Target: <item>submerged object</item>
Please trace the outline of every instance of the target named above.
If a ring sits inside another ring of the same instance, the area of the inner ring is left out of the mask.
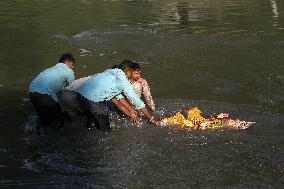
[[[180,112],[175,113],[174,115],[166,118],[162,119],[161,124],[163,126],[169,125],[174,126],[191,129],[191,128],[196,129],[206,129],[224,127],[229,127],[235,129],[246,129],[256,122],[252,122],[242,121],[238,119],[232,120],[234,119],[226,119],[230,116],[229,115],[228,113],[221,113],[216,116],[212,116],[209,118],[204,118],[200,109],[196,107],[189,109],[185,111],[187,115],[188,116],[185,116]]]

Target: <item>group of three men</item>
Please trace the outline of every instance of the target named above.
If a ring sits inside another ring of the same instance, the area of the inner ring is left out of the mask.
[[[147,109],[144,103],[137,95],[128,79],[133,71],[131,61],[126,60],[113,69],[108,69],[101,73],[98,73],[89,77],[82,83],[80,85],[76,91],[76,100],[78,100],[82,113],[88,118],[87,127],[92,124],[101,131],[110,131],[109,108],[110,101],[117,106],[116,107],[135,122],[139,122],[139,114],[143,113],[146,118],[154,125],[158,125],[159,121],[152,116]],[[75,80],[75,78],[73,70],[75,62],[73,55],[69,53],[64,53],[59,59],[59,63],[43,71],[33,80],[29,86],[29,92],[30,100],[36,109],[40,121],[43,125],[58,128],[63,127],[65,118],[60,105],[61,95],[62,91]]]

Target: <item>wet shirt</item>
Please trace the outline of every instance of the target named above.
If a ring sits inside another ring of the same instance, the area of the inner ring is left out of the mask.
[[[134,90],[134,89],[128,80],[125,74],[122,70],[118,69],[109,69],[101,73],[99,73],[91,77],[89,80],[85,81],[79,89],[78,92],[79,93],[86,98],[94,102],[106,101],[110,100],[115,97],[118,98],[123,98],[122,94],[125,94],[134,106],[138,109],[145,107],[145,105],[143,101],[139,98]]]
[[[69,85],[75,78],[73,70],[63,63],[58,63],[52,67],[47,69],[42,72],[33,80],[29,86],[29,92],[36,92],[42,94],[46,94],[50,96],[57,102],[58,102],[58,95],[61,93],[65,86]]]
[[[155,111],[155,106],[150,90],[150,88],[147,82],[144,78],[142,78],[138,79],[138,80],[131,83],[133,87],[135,90],[135,91],[141,99],[142,93],[144,97],[147,104],[152,111]]]

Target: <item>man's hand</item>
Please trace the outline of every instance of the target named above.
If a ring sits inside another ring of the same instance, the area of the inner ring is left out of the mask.
[[[133,123],[138,123],[140,119],[137,112],[133,109],[131,109],[129,110],[130,114],[130,117]]]
[[[160,121],[156,120],[153,116],[149,121],[151,121],[149,122],[157,126],[160,125]]]

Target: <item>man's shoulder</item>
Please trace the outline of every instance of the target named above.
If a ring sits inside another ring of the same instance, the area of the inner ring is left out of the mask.
[[[114,69],[109,69],[104,72],[106,72],[112,75],[114,75],[114,77],[119,78],[123,79],[121,78],[127,79],[127,78],[125,74],[121,69],[116,68]]]
[[[58,63],[56,64],[52,67],[50,68],[59,69],[60,69],[73,72],[74,71],[65,64],[63,63]]]
[[[73,77],[75,79],[74,73],[73,69],[69,68],[66,64],[62,63],[59,63],[54,66],[57,66],[60,71],[61,72],[63,72],[61,73],[69,77]]]
[[[44,70],[43,72],[53,72],[55,70],[65,70],[70,67],[68,67],[68,66],[62,63],[58,63]]]
[[[64,68],[68,67],[66,64],[62,63],[58,63],[54,65],[50,68]]]
[[[109,69],[105,70],[105,72],[109,72],[115,74],[124,74],[124,73],[121,69],[115,68],[113,69]]]

